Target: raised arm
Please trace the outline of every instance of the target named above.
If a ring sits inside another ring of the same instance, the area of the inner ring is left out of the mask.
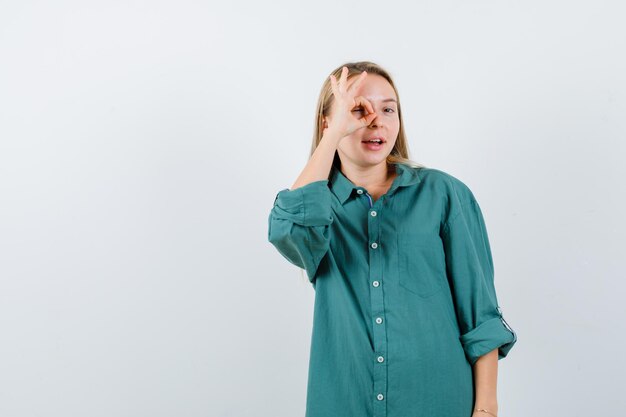
[[[329,249],[330,237],[329,225],[333,222],[331,193],[328,183],[328,177],[334,156],[339,136],[333,132],[327,131],[302,172],[291,189],[284,189],[278,192],[268,219],[268,240],[288,261],[297,266],[306,270],[309,280],[313,283],[320,261]]]
[[[332,213],[332,196],[328,184],[328,178],[339,142],[345,137],[357,130],[367,126],[376,116],[370,102],[363,97],[355,97],[354,91],[367,75],[365,71],[349,83],[347,78],[348,70],[344,66],[340,79],[336,81],[334,74],[330,76],[333,100],[330,107],[329,114],[325,116],[323,134],[321,139],[303,170],[290,189],[283,189],[277,194],[268,221],[268,239],[284,257],[292,263],[306,270],[309,279],[312,283],[320,263],[329,248],[330,238],[329,227],[333,220]],[[358,105],[367,110],[367,114],[352,111]]]

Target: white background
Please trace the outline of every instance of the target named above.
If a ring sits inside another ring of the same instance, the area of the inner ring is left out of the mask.
[[[347,61],[371,60],[390,70],[399,90],[413,160],[459,177],[473,190],[485,215],[494,258],[498,296],[506,321],[518,332],[517,344],[499,364],[498,395],[500,417],[620,415],[625,408],[624,316],[626,76],[626,6],[620,1],[497,1],[337,2],[65,1],[0,1],[0,415],[4,417],[136,416],[303,417],[314,292],[305,277],[267,242],[267,218],[277,191],[290,186],[306,163],[311,142],[317,94],[328,72]]]

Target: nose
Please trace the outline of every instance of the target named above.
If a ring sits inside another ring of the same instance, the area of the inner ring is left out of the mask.
[[[382,125],[382,119],[379,115],[377,111],[375,111],[376,116],[370,123],[369,127],[375,128],[383,126]]]

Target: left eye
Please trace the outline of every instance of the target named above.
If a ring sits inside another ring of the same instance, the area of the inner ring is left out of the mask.
[[[385,109],[387,110],[391,110],[391,112],[395,112],[395,110],[390,108]]]

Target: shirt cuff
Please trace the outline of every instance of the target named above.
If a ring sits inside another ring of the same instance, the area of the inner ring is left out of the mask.
[[[278,192],[275,199],[275,215],[280,218],[291,221],[302,226],[321,226],[330,224],[332,220],[331,195],[328,185],[329,180],[318,180],[292,190],[288,189],[284,189]]]
[[[462,335],[460,339],[468,359],[473,366],[479,357],[490,352],[495,348],[499,348],[498,355],[498,359],[502,359],[506,356],[517,340],[516,335],[507,329],[499,316],[488,320],[472,330]]]

